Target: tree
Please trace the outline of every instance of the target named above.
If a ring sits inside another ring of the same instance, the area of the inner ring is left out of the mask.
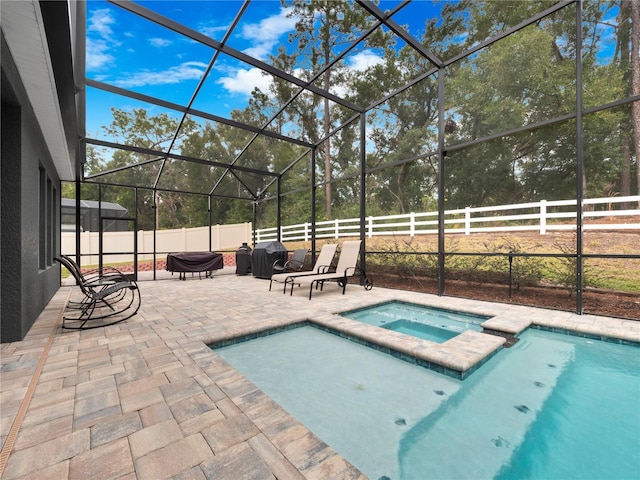
[[[624,89],[630,92],[631,88],[631,67],[630,40],[631,2],[622,0],[619,7],[616,50],[618,67],[622,75],[622,79],[623,85],[629,85],[629,87]],[[620,168],[619,191],[622,196],[627,196],[631,194],[631,147],[632,125],[628,118],[622,118],[620,124],[620,134],[621,140],[620,145],[621,163]]]
[[[93,174],[116,169],[120,169],[110,174],[100,177],[101,181],[150,189],[154,188],[159,180],[161,186],[177,190],[187,189],[188,180],[184,173],[184,162],[176,161],[161,157],[156,158],[149,155],[123,150],[112,151],[109,159],[105,158],[105,152],[94,149],[88,150],[87,173]],[[168,148],[178,130],[179,120],[163,113],[151,117],[143,108],[135,108],[130,111],[112,108],[113,121],[110,125],[103,128],[108,135],[122,144],[162,151]],[[181,213],[183,199],[180,194],[167,192],[161,194],[155,190],[155,198],[143,195],[141,203],[135,206],[133,190],[110,188],[112,199],[131,211],[139,210],[140,228],[154,228],[148,222],[152,218],[156,228],[173,228],[184,225]],[[196,125],[193,120],[186,119],[174,141],[178,143],[195,131]],[[132,168],[121,169],[128,166]],[[156,208],[153,215],[154,204]]]
[[[634,149],[636,176],[640,174],[637,157],[640,126],[640,101],[621,108],[600,109],[584,117],[582,136],[584,145],[584,177],[576,179],[576,122],[572,119],[514,134],[504,133],[576,112],[576,58],[575,5],[570,5],[440,70],[445,80],[445,115],[458,127],[446,134],[445,150],[462,143],[486,139],[470,148],[449,150],[445,159],[446,199],[457,207],[575,197],[578,179],[589,197],[633,191]],[[286,172],[280,177],[284,220],[296,222],[308,221],[311,213],[309,178],[313,167],[326,186],[316,197],[324,205],[324,217],[357,215],[361,148],[359,118],[327,139],[331,130],[354,116],[353,111],[274,76],[268,91],[253,90],[247,107],[230,113],[235,121],[306,140],[319,148],[314,166],[302,147],[223,124],[186,121],[175,146],[183,155],[270,172]],[[438,79],[436,73],[377,105],[378,101],[435,66],[417,50],[396,40],[389,31],[381,27],[351,53],[373,50],[380,61],[363,71],[350,68],[348,60],[342,60],[314,80],[314,86],[339,94],[358,106],[378,105],[366,113],[366,166],[372,169],[367,178],[369,206],[384,214],[428,209],[437,198],[438,102]],[[151,157],[121,150],[107,156],[93,148],[88,151],[88,171],[92,173],[132,165],[139,165],[99,178],[117,183],[150,188],[154,186],[197,193],[192,197],[170,192],[141,196],[140,216],[162,227],[205,224],[210,193],[213,222],[247,221],[253,215],[252,202],[258,201],[261,219],[275,221],[275,202],[263,201],[276,195],[275,176],[193,162]],[[583,96],[587,110],[640,93],[638,58],[638,3],[613,0],[607,3],[583,2]],[[309,81],[367,29],[372,21],[357,4],[316,0],[282,0],[298,20],[295,32],[270,60],[274,67]],[[451,58],[549,7],[549,0],[462,1],[444,3],[437,18],[426,19],[421,43],[441,59]],[[124,143],[162,151],[171,141],[179,120],[163,114],[150,117],[144,109],[114,110],[114,122],[104,130]],[[618,11],[611,27],[616,29],[616,53],[607,58],[602,27]],[[103,189],[103,197],[133,204],[133,194],[122,189]],[[161,205],[153,217],[152,204]]]
[[[447,113],[454,118],[458,126],[456,133],[447,137],[447,144],[479,139],[576,111],[575,79],[576,45],[574,8],[564,8],[528,27],[513,34],[461,61],[448,72],[446,87]],[[576,127],[573,121],[564,121],[551,128],[543,128],[493,141],[468,150],[466,160],[462,152],[455,152],[455,162],[449,161],[446,168],[448,189],[453,195],[473,196],[476,203],[489,201],[480,190],[473,195],[464,184],[475,175],[483,186],[506,202],[535,200],[542,198],[572,198],[575,194],[575,149]],[[612,134],[610,125],[624,125],[621,111],[612,109],[585,116],[582,134],[584,145],[583,191],[590,196],[598,196],[611,189],[611,184],[620,185],[621,146],[624,142],[619,131]],[[597,2],[584,2],[583,82],[584,96],[590,107],[597,106],[625,97],[621,66],[602,62],[603,45],[600,22],[608,8]],[[463,2],[450,8],[464,8],[468,46],[479,42],[545,7],[543,2]],[[505,177],[496,177],[492,186],[487,177],[495,176],[504,171]],[[505,143],[510,143],[509,151],[504,150]]]
[[[298,18],[295,31],[288,36],[295,49],[290,53],[280,50],[278,56],[294,57],[298,61],[288,63],[305,72],[309,77],[331,62],[335,56],[335,52],[353,43],[367,26],[367,16],[363,10],[350,3],[327,0],[282,0],[283,6],[291,9],[290,16]],[[323,165],[325,186],[325,216],[331,219],[332,199],[332,190],[331,186],[332,170],[331,142],[329,136],[332,126],[332,109],[330,99],[322,98],[322,111],[318,112],[317,101],[313,101],[313,112],[306,112],[302,119],[307,125],[312,139],[315,137],[324,138],[320,152],[324,161]],[[321,75],[321,87],[326,91],[332,91],[341,81],[341,76],[345,67],[339,64],[327,70]],[[320,115],[322,119],[321,134],[316,133],[315,120]],[[371,41],[375,41],[373,36]]]
[[[631,21],[632,25],[631,46],[632,96],[640,95],[640,5],[635,0],[631,2]],[[640,194],[640,101],[635,101],[632,105],[632,114],[634,129],[636,168],[636,182],[638,194]],[[640,207],[640,200],[637,205]]]

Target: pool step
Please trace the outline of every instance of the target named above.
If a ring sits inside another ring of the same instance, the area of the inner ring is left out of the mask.
[[[487,371],[482,371],[466,380],[466,388],[451,396],[444,408],[417,425],[411,425],[403,441],[404,448],[399,453],[401,472],[408,478],[450,479],[455,478],[494,478],[509,461],[523,441],[561,376],[574,359],[573,347],[563,342],[534,343],[525,340],[518,343],[517,349],[511,350],[508,357],[492,363]]]
[[[509,348],[516,344],[520,339],[513,334],[506,332],[488,329],[484,329],[482,333],[498,336],[504,338],[506,340],[503,346],[506,348]]]
[[[531,319],[525,318],[515,318],[510,315],[500,315],[491,318],[480,325],[486,330],[489,330],[507,333],[516,336],[528,328],[532,323]]]

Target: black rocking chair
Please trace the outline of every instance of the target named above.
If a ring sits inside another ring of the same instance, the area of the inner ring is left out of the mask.
[[[74,278],[85,298],[80,301],[70,301],[67,306],[70,310],[78,312],[77,315],[63,316],[62,329],[86,329],[102,327],[124,321],[137,313],[141,303],[140,293],[136,282],[127,275],[112,267],[105,267],[102,271],[94,270],[83,274],[78,266],[70,257],[63,255],[55,259],[67,269]]]

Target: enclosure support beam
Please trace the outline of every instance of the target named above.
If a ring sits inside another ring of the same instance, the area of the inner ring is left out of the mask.
[[[443,62],[432,52],[427,49],[418,41],[406,31],[403,27],[399,25],[382,11],[379,7],[369,0],[357,0],[357,3],[384,24],[392,31],[421,55],[426,58],[435,65],[439,67],[443,67]]]
[[[139,16],[171,30],[177,33],[221,52],[234,58],[266,72],[274,76],[308,90],[323,97],[327,98],[336,103],[353,111],[357,112],[362,110],[359,106],[352,103],[351,102],[296,77],[267,63],[252,57],[240,51],[219,42],[197,31],[163,16],[136,3],[120,0],[108,0],[113,4]]]
[[[282,226],[281,217],[281,188],[282,176],[278,174],[277,181],[277,216],[276,220],[277,230],[277,241],[280,242],[281,240],[281,230]]]
[[[166,153],[156,150],[94,139],[86,139],[86,143],[113,149],[118,150],[122,150],[159,157],[149,160],[152,162],[170,158],[190,162],[216,167],[221,167],[254,174],[274,177],[279,174],[268,171],[238,166],[226,164],[224,163],[176,154],[170,153]],[[121,167],[107,171],[102,172],[85,177],[87,179],[96,178],[100,176],[144,164],[150,162],[141,162],[138,164],[133,164],[126,167]]]
[[[311,202],[311,247],[312,255],[314,256],[312,264],[315,264],[316,242],[316,177],[315,173],[316,151],[317,146],[313,146],[311,150],[310,171],[310,182],[311,188],[310,192]]]
[[[366,223],[366,146],[366,113],[360,113],[360,237],[361,241],[360,264],[360,284],[364,286],[366,278],[366,231],[365,227]]]
[[[438,295],[442,296],[445,292],[445,224],[444,220],[445,204],[445,189],[444,172],[445,164],[444,160],[446,155],[444,148],[444,90],[445,86],[444,81],[444,69],[438,70],[438,191],[438,289]]]
[[[576,170],[577,181],[576,230],[576,313],[580,315],[583,313],[583,203],[584,190],[583,179],[584,168],[583,159],[583,147],[582,74],[582,0],[576,1],[576,18],[575,22],[576,38],[576,159],[577,163]]]
[[[134,270],[133,274],[135,279],[138,280],[138,267],[139,255],[138,232],[138,190],[137,186],[134,190],[134,199],[135,211],[133,216],[134,226],[133,224],[134,242]],[[153,279],[156,280],[156,250],[154,246],[153,259]]]
[[[252,203],[253,207],[253,211],[252,240],[252,246],[255,247],[256,241],[256,235],[257,213],[257,203],[258,202],[254,201]]]
[[[75,176],[78,178],[82,175],[82,167],[86,162],[86,148],[84,141],[86,134],[86,17],[86,2],[75,2],[76,10],[76,32],[74,40],[75,44],[74,61],[74,74],[76,90],[78,129],[78,136],[79,140],[78,149],[76,155],[77,159]]]
[[[81,266],[81,231],[80,233],[81,225],[81,187],[82,183],[79,175],[76,175],[75,186],[76,186],[75,197],[75,220],[76,226],[75,237],[76,253],[75,258],[77,266]]]
[[[98,190],[98,229],[99,233],[98,244],[98,256],[99,254],[98,263],[98,270],[102,275],[103,269],[103,237],[102,212],[102,185],[99,185]]]
[[[257,127],[239,122],[192,108],[188,109],[182,105],[160,99],[147,95],[135,92],[91,79],[86,79],[87,86],[109,92],[118,95],[138,100],[172,110],[188,114],[243,130],[261,134],[265,136],[285,141],[294,144],[308,147],[310,144],[304,141],[266,130],[262,131]]]
[[[156,211],[158,207],[156,201],[157,197],[155,189],[152,193],[152,210],[154,219],[153,224],[153,242],[154,260],[154,264],[156,259],[157,245],[157,223],[156,221],[157,215]]]
[[[212,196],[208,194],[207,200],[208,198],[208,221],[209,229],[208,233],[209,243],[209,251],[213,251],[212,246],[212,209],[211,205],[212,201]]]

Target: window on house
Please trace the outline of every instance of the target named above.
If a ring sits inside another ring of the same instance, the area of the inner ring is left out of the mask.
[[[39,268],[44,269],[52,265],[57,245],[55,225],[57,221],[56,194],[56,189],[52,181],[49,177],[44,167],[40,166],[39,173]]]
[[[47,197],[46,193],[47,189],[47,177],[46,172],[42,166],[39,169],[39,242],[39,269],[46,269],[46,233],[47,203]]]

